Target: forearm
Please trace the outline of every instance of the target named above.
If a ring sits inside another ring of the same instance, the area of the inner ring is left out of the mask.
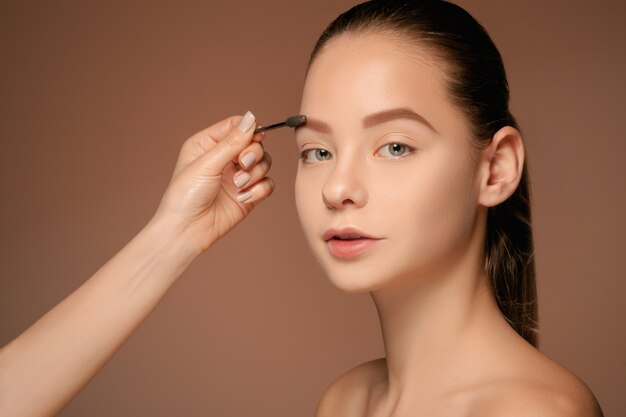
[[[82,389],[120,347],[166,294],[171,286],[199,253],[188,248],[183,238],[175,235],[161,224],[152,221],[122,249],[81,286],[0,351],[0,416],[39,416],[56,414]]]

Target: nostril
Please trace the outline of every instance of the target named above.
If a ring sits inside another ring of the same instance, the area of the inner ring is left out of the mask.
[[[362,185],[355,182],[351,184],[346,182],[348,180],[335,178],[333,181],[329,180],[325,183],[322,189],[322,199],[325,205],[330,209],[339,209],[351,207],[363,207],[367,202],[367,190]]]

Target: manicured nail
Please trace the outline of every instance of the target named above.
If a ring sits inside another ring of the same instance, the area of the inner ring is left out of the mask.
[[[242,194],[238,194],[237,197],[236,197],[239,202],[244,202],[248,200],[252,197],[252,195],[251,191],[249,191]]]
[[[237,188],[241,188],[246,185],[249,181],[250,179],[250,175],[243,171],[241,171],[235,175],[234,179],[234,183]]]
[[[249,111],[247,111],[242,118],[237,126],[240,131],[245,132],[246,132],[251,128],[255,121],[255,116]]]
[[[241,160],[241,163],[246,169],[252,166],[256,160],[256,156],[254,153],[250,152],[244,155]]]

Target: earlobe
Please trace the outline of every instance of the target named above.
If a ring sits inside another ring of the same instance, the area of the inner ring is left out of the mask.
[[[510,126],[505,126],[495,133],[489,146],[482,151],[480,160],[481,170],[479,204],[488,207],[495,206],[503,202],[513,194],[520,182],[524,164],[525,150],[520,131]]]

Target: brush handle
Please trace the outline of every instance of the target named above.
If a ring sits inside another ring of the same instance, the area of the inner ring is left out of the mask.
[[[279,122],[281,123],[277,123],[270,125],[257,127],[254,132],[255,134],[261,132],[268,130],[275,129],[286,125],[286,122]]]
[[[302,115],[297,115],[289,117],[283,122],[272,124],[270,125],[257,127],[254,132],[255,133],[263,132],[264,131],[274,129],[285,126],[287,126],[295,128],[300,126],[306,123],[306,117]]]

